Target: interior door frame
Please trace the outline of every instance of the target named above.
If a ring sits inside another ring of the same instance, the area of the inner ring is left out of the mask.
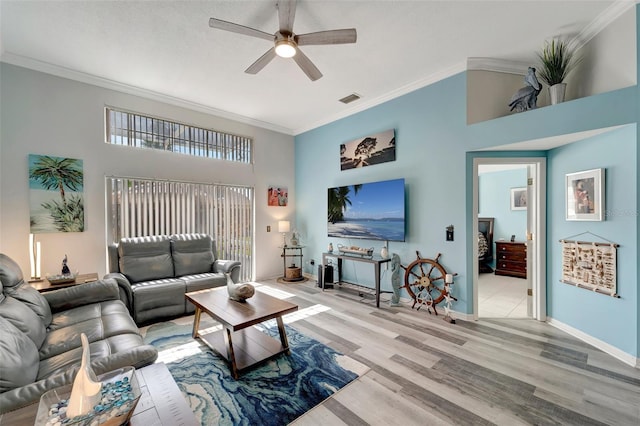
[[[474,157],[473,161],[472,222],[472,236],[477,236],[478,231],[479,199],[478,167],[482,165],[521,164],[527,166],[528,174],[527,191],[528,196],[527,211],[527,279],[532,281],[530,286],[533,290],[532,311],[532,317],[539,321],[546,321],[546,167],[546,157]],[[473,319],[478,320],[478,278],[479,272],[478,261],[473,261]],[[473,259],[478,259],[478,249],[477,244],[472,244],[472,253]],[[476,241],[477,237],[470,239]]]

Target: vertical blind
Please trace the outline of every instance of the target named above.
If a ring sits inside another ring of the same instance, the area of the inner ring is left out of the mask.
[[[242,261],[241,282],[253,280],[252,260],[254,203],[254,191],[251,187],[155,180],[121,177],[108,177],[106,182],[108,198],[108,232],[113,242],[118,242],[120,238],[156,235],[165,235],[185,233],[202,233],[211,235],[215,241],[217,258]]]

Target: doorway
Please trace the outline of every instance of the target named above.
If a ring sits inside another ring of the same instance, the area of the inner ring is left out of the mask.
[[[545,253],[544,228],[546,158],[534,158],[510,157],[506,158],[475,158],[473,164],[474,187],[473,194],[473,235],[478,237],[471,240],[479,242],[474,245],[474,259],[478,259],[473,268],[473,295],[474,317],[499,318],[534,318],[542,321],[546,320],[546,300],[544,266]]]

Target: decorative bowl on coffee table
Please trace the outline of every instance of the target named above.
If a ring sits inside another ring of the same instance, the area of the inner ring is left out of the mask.
[[[140,398],[141,394],[134,367],[125,367],[102,375],[98,377],[102,384],[102,400],[89,413],[69,418],[65,423],[68,400],[71,393],[72,386],[71,384],[48,391],[41,396],[35,424],[37,426],[46,426],[60,424],[76,426],[102,425],[111,426],[118,426],[126,424],[130,419]]]

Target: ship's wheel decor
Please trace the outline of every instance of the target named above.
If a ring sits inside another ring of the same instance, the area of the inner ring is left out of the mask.
[[[422,258],[417,250],[416,253],[417,259],[407,266],[401,266],[405,270],[404,287],[413,301],[412,308],[419,310],[422,306],[426,306],[428,312],[438,315],[436,306],[445,300],[445,320],[451,323],[455,323],[455,320],[450,316],[451,300],[458,301],[455,297],[451,295],[451,286],[453,283],[453,278],[457,273],[451,274],[447,273],[444,267],[439,263],[440,253],[434,259]]]

